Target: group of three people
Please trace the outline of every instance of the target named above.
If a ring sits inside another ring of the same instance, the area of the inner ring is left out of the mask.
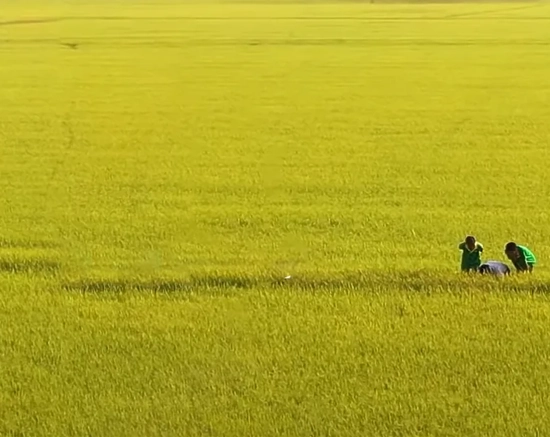
[[[505,275],[510,274],[510,269],[507,264],[499,261],[490,261],[482,262],[481,257],[483,250],[483,245],[477,241],[474,236],[467,236],[464,242],[459,245],[459,248],[462,252],[461,270],[465,272],[478,272],[484,274]],[[518,272],[532,272],[536,263],[536,259],[533,253],[525,246],[519,245],[514,242],[510,242],[506,244],[504,252],[509,260],[511,261]]]

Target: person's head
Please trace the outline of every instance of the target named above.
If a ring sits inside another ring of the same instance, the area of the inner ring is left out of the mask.
[[[470,235],[466,237],[465,242],[466,245],[469,250],[473,250],[474,249],[476,244],[476,240],[475,237]]]
[[[516,260],[520,255],[518,248],[516,243],[512,242],[510,242],[506,244],[505,249],[505,253],[509,260]]]

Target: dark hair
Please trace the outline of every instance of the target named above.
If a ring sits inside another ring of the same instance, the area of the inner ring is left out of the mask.
[[[467,242],[471,242],[475,243],[476,242],[476,238],[474,236],[470,235],[466,237],[465,241]]]
[[[505,248],[505,252],[509,252],[514,251],[517,249],[517,244],[514,242],[510,242],[506,244]]]
[[[484,274],[486,274],[490,272],[490,267],[486,264],[482,264],[478,269],[479,273]]]

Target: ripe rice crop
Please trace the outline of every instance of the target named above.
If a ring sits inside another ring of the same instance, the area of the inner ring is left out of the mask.
[[[0,325],[0,436],[381,436],[548,435],[547,395],[549,391],[550,317],[548,139],[550,135],[550,5],[543,3],[435,4],[383,4],[314,2],[194,3],[172,0],[157,2],[118,0],[26,2],[7,1],[0,6]],[[503,246],[510,239],[529,246],[539,258],[534,274],[499,279],[460,274],[459,243],[471,232],[485,245],[484,259],[504,259]]]

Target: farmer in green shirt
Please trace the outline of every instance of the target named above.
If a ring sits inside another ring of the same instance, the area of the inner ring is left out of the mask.
[[[534,255],[527,247],[518,245],[513,242],[508,242],[505,247],[505,253],[507,257],[511,260],[518,272],[532,272],[533,268],[536,263],[536,259]]]
[[[459,245],[459,250],[462,250],[461,270],[465,272],[473,271],[477,271],[481,264],[481,254],[483,251],[483,246],[481,243],[477,242],[475,236],[467,236],[464,242]]]

